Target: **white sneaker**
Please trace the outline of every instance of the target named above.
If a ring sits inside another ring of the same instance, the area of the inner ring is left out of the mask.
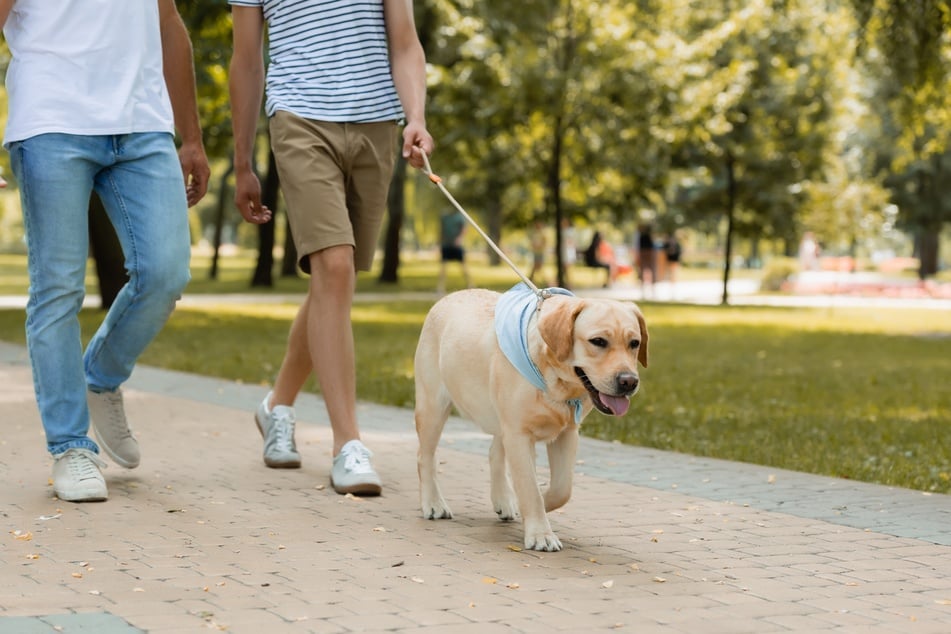
[[[364,446],[360,440],[354,439],[344,445],[338,455],[334,457],[331,475],[331,483],[337,493],[372,496],[380,495],[382,488],[380,478],[371,465],[370,460],[372,454],[369,449]]]
[[[274,468],[299,468],[301,464],[301,457],[297,450],[294,437],[295,427],[295,413],[292,407],[277,405],[271,410],[268,405],[272,396],[269,392],[256,411],[255,418],[258,428],[264,439],[264,449],[263,454],[265,465]]]
[[[106,484],[100,470],[107,466],[95,453],[87,449],[79,448],[71,448],[60,454],[54,456],[54,462],[52,471],[54,492],[59,499],[72,502],[80,502],[103,501],[107,499],[108,495]]]
[[[140,452],[138,444],[130,429],[126,418],[121,390],[97,393],[90,390],[86,393],[91,422],[100,446],[111,459],[124,468],[132,469],[138,466],[140,462]]]

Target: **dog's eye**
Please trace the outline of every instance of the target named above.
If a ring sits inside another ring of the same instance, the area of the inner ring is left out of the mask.
[[[589,340],[589,343],[596,347],[603,348],[607,348],[608,344],[607,340],[601,337],[596,337]]]
[[[632,340],[628,346],[632,349],[638,349],[640,344],[639,340]]]

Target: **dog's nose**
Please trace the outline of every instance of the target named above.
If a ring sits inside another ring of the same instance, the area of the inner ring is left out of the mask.
[[[617,375],[616,380],[618,391],[620,394],[630,393],[637,389],[639,382],[638,376],[634,373],[630,372],[622,372]]]

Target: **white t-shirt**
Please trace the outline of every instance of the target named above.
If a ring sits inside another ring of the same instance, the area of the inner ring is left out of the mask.
[[[40,134],[53,132],[83,135],[106,135],[139,132],[174,132],[174,118],[164,78],[158,4],[156,0],[16,0],[4,28],[4,34],[12,55],[6,78],[9,116],[4,139],[4,145]]]
[[[271,117],[277,110],[290,112],[302,118],[331,122],[362,123],[402,120],[403,110],[392,78],[382,0],[227,0],[233,5],[261,8],[268,27],[269,57],[266,84],[266,114]]]

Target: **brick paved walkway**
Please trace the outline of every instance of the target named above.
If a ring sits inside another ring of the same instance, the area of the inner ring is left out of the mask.
[[[444,492],[457,517],[450,521],[424,521],[419,515],[412,412],[362,403],[360,413],[365,437],[387,486],[379,499],[339,497],[328,487],[331,436],[320,399],[305,395],[299,403],[298,443],[305,461],[301,471],[269,470],[260,459],[261,442],[250,415],[265,389],[140,367],[126,391],[127,407],[143,449],[142,466],[130,472],[113,465],[106,470],[111,500],[101,504],[69,504],[54,499],[48,482],[50,466],[34,402],[24,349],[0,343],[0,476],[4,480],[0,558],[0,634],[79,632],[109,634],[219,631],[278,634],[285,632],[561,632],[716,633],[818,632],[951,633],[951,498],[586,440],[581,441],[575,496],[551,520],[566,549],[558,553],[521,552],[521,526],[497,521],[488,501],[487,438],[462,421],[451,420],[440,451]]]

